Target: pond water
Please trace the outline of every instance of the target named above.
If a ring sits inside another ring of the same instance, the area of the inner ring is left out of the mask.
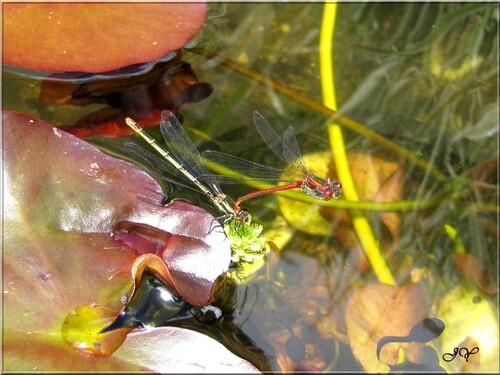
[[[200,150],[215,149],[263,164],[284,167],[253,129],[251,112],[258,111],[280,132],[292,124],[308,168],[343,182],[343,193],[337,201],[313,202],[295,194],[291,198],[272,194],[245,201],[244,205],[264,227],[264,235],[275,243],[263,262],[243,276],[237,285],[227,280],[216,302],[231,312],[211,327],[199,328],[263,371],[389,371],[386,363],[410,366],[409,362],[442,367],[447,371],[498,371],[498,8],[496,4],[406,3],[342,3],[324,20],[325,6],[320,3],[210,3],[207,23],[182,52],[182,60],[189,62],[199,81],[212,84],[214,91],[182,110],[184,125]],[[29,113],[53,124],[73,124],[105,106],[101,101],[82,106],[42,103],[39,99],[41,81],[9,68],[3,72],[3,109]],[[406,336],[415,323],[426,317],[442,319],[445,326],[443,334],[421,343],[388,344],[379,362],[374,348],[383,336]],[[131,135],[113,138],[96,135],[86,139],[107,153],[131,160],[124,143],[138,138]],[[327,20],[334,23],[332,50],[333,82],[325,82],[321,37],[331,33],[325,25]],[[348,170],[353,182],[343,181],[338,165],[343,156],[332,156],[332,139],[342,134]],[[209,204],[192,191],[174,186],[169,198],[183,198],[211,209]],[[441,357],[457,348],[478,349],[482,357],[457,358],[448,362]],[[230,184],[223,191],[237,198],[253,190],[250,186]],[[334,87],[337,108],[324,106],[324,85]],[[158,128],[149,128],[148,133],[160,137]],[[332,108],[343,115],[335,117]],[[426,358],[424,347],[432,352]]]

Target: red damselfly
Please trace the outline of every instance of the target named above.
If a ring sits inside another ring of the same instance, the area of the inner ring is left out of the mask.
[[[326,200],[339,197],[342,187],[341,183],[337,181],[331,181],[330,178],[323,179],[306,169],[294,131],[292,127],[288,127],[282,137],[276,132],[260,113],[254,110],[253,115],[254,125],[264,141],[273,152],[290,166],[286,170],[263,165],[220,152],[209,150],[202,153],[203,158],[231,169],[246,176],[241,180],[256,180],[265,182],[276,183],[284,182],[285,184],[252,192],[239,198],[234,202],[237,209],[244,200],[270,193],[292,189],[299,189],[306,194],[317,199]],[[216,181],[230,183],[236,183],[235,178],[211,175],[200,175],[199,179],[203,181]]]

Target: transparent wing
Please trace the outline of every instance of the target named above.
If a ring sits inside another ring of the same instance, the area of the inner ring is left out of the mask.
[[[258,111],[253,111],[253,117],[254,125],[264,141],[273,152],[280,158],[284,161],[289,162],[284,158],[283,151],[283,144],[282,139],[274,129],[270,125]]]
[[[148,166],[146,167],[139,167],[143,170],[154,177],[175,185],[181,186],[188,189],[199,193],[199,190],[185,184],[175,179],[167,177],[156,171],[165,171],[170,174],[176,177],[182,178],[183,181],[186,178],[180,173],[171,165],[163,159],[150,152],[146,150],[140,146],[134,143],[126,142],[124,145],[142,161]]]
[[[302,159],[300,149],[292,126],[287,128],[283,136],[280,136],[263,117],[261,114],[254,110],[253,115],[253,120],[257,130],[270,149],[280,158],[288,164],[292,165],[299,169],[303,174],[307,173],[305,166]]]
[[[173,166],[160,157],[148,151],[142,147],[134,143],[126,142],[125,147],[139,158],[143,162],[148,165],[148,170],[154,171],[159,170],[165,171],[176,176],[182,176]]]
[[[232,183],[240,183],[243,181],[264,181],[274,183],[292,181],[296,181],[302,179],[304,175],[291,172],[289,173],[280,168],[276,168],[263,165],[225,153],[209,150],[202,153],[203,158],[226,167],[234,171],[247,176],[248,177],[234,177],[210,174],[212,175],[202,175],[199,180],[208,181],[216,181],[227,184]]]
[[[172,153],[172,157],[176,159],[187,170],[195,177],[197,178],[202,175],[207,175],[212,173],[202,164],[200,153],[192,142],[182,125],[175,116],[174,114],[169,111],[162,111],[162,120],[160,124],[161,131]],[[215,195],[222,194],[222,191],[216,181],[206,181],[211,183],[209,187]]]
[[[286,161],[300,170],[304,175],[308,173],[304,162],[302,158],[301,153],[295,134],[293,127],[288,127],[285,132],[283,136],[283,155]]]

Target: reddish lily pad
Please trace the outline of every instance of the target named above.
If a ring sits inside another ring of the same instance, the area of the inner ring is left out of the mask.
[[[181,49],[206,21],[207,4],[203,2],[193,3],[138,4],[128,3],[123,4],[113,3],[60,3],[4,4],[3,9],[4,30],[3,47],[4,64],[35,70],[50,71],[70,71],[103,72],[138,63],[155,60],[174,50]]]
[[[186,296],[196,285],[205,292],[205,297],[195,297],[204,303],[210,291],[208,280],[215,280],[216,274],[226,269],[230,259],[230,249],[222,231],[215,229],[208,233],[213,217],[201,209],[182,202],[175,202],[166,207],[159,205],[162,198],[158,184],[150,177],[130,164],[103,154],[94,147],[35,118],[14,112],[3,112],[4,138],[4,277],[3,300],[4,304],[3,349],[5,356],[4,368],[9,371],[91,371],[134,371],[145,369],[160,371],[160,365],[154,360],[159,353],[150,351],[134,358],[133,363],[122,357],[97,358],[83,355],[66,343],[72,333],[67,330],[65,338],[60,331],[73,312],[109,319],[112,311],[118,313],[123,306],[132,285],[132,268],[138,254],[128,246],[113,239],[111,235],[117,223],[124,221],[141,223],[170,232],[177,243],[172,251],[179,254],[184,243],[193,254],[195,249],[187,245],[196,242],[201,249],[195,271],[182,269],[183,259],[173,260],[175,272],[192,275],[191,283],[185,286],[187,277],[177,283],[179,291]],[[172,346],[180,336],[162,331],[153,334],[157,345]],[[202,345],[205,351],[215,356],[211,348],[205,348],[207,338],[199,333],[190,336],[190,345]],[[127,344],[128,350],[133,351],[134,345],[145,346],[150,344],[148,335],[139,335],[142,339]],[[204,360],[190,353],[192,363],[204,367]],[[235,371],[242,371],[238,367],[244,360],[230,361]],[[205,272],[201,266],[203,262],[210,267],[217,265]],[[105,306],[93,311],[88,306]],[[163,254],[171,250],[165,243]],[[195,218],[196,224],[189,223]]]
[[[218,342],[209,337],[193,331],[185,329],[168,327],[163,327],[152,330],[136,331],[130,334],[122,346],[115,352],[114,357],[133,364],[139,362],[143,364],[143,368],[150,369],[163,373],[195,372],[220,373],[235,373],[259,372],[253,365],[230,352]],[[164,337],[171,337],[173,340],[166,341]],[[197,356],[200,360],[194,360]]]

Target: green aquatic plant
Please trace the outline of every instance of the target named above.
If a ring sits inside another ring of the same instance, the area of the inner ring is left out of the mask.
[[[232,262],[237,263],[245,262],[252,263],[255,261],[261,260],[266,253],[269,252],[270,248],[262,234],[263,229],[262,225],[251,221],[250,217],[245,222],[241,223],[231,221],[224,224],[224,230],[228,238],[232,252],[231,258]]]

